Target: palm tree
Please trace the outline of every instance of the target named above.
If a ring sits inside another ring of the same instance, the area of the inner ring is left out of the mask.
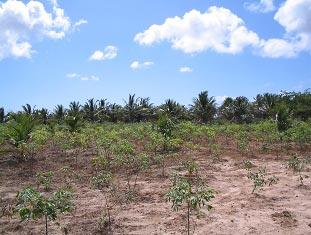
[[[148,97],[146,98],[141,98],[139,99],[138,108],[138,118],[137,116],[138,121],[145,121],[153,117],[154,115],[154,110],[153,105],[154,104],[150,103],[150,98]]]
[[[222,105],[221,105],[219,109],[219,113],[220,117],[224,118],[229,121],[232,121],[234,117],[234,99],[230,97],[227,97],[224,101]]]
[[[32,115],[35,111],[35,107],[34,105],[33,109],[31,105],[27,103],[27,104],[22,106],[23,111],[27,114],[30,115]]]
[[[40,119],[41,119],[43,124],[46,125],[48,120],[48,116],[49,114],[47,109],[46,108],[42,108],[39,112]]]
[[[3,107],[1,107],[0,110],[0,123],[3,123],[5,120],[5,112]]]
[[[131,95],[130,93],[128,99],[127,103],[125,100],[125,104],[124,108],[126,117],[126,120],[130,122],[134,122],[135,121],[138,109],[138,102],[139,98],[135,99],[135,94]]]
[[[98,104],[98,111],[97,116],[99,117],[100,121],[101,122],[102,122],[108,119],[108,118],[109,102],[108,104],[107,99],[99,99],[101,100],[97,100]]]
[[[115,103],[108,105],[108,113],[109,121],[114,122],[118,122],[121,118],[120,116],[122,112],[122,106],[119,105]]]
[[[311,117],[311,94],[310,90],[306,90],[306,91],[302,93],[300,92],[295,94],[295,95],[291,103],[292,103],[292,108],[294,117],[301,119],[305,121],[309,118]]]
[[[239,96],[241,97],[237,97],[233,102],[234,118],[237,122],[239,122],[240,123],[248,120],[249,119],[250,111],[250,105],[249,101],[246,97],[242,96]]]
[[[185,119],[187,115],[187,110],[186,108],[175,101],[171,99],[167,99],[164,104],[162,104],[159,108],[167,115],[176,120],[177,119]]]
[[[89,99],[85,104],[83,108],[83,111],[85,115],[86,119],[92,122],[95,122],[96,121],[97,107],[96,100],[95,102],[93,97],[92,99]]]
[[[81,112],[81,106],[79,102],[74,101],[70,103],[69,106],[68,115],[71,116],[79,116]]]
[[[215,101],[214,97],[209,97],[208,95],[208,91],[202,91],[198,96],[198,98],[195,98],[193,101],[194,104],[191,107],[191,109],[193,113],[201,122],[206,123],[212,120],[214,117],[216,113],[216,99]]]
[[[254,104],[255,112],[254,114],[259,118],[263,119],[270,118],[274,116],[275,116],[276,112],[275,108],[279,100],[279,96],[275,94],[268,93],[262,94],[264,95],[259,94],[256,96]]]
[[[58,121],[59,122],[63,121],[63,120],[65,116],[65,110],[63,105],[57,105],[54,110],[54,116]]]

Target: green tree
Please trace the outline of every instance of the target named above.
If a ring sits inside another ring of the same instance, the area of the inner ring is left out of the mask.
[[[29,104],[25,104],[27,105],[23,105],[22,108],[24,112],[25,113],[29,115],[32,115],[35,111],[35,107],[33,107]]]
[[[193,101],[194,104],[191,107],[191,109],[195,117],[199,119],[201,122],[206,123],[212,121],[216,113],[216,102],[214,98],[215,97],[209,97],[207,91],[202,91],[198,96],[198,98],[195,98]]]
[[[94,98],[90,99],[85,103],[85,104],[83,108],[84,115],[86,119],[87,120],[93,122],[95,122],[97,119],[97,114],[98,110],[97,103],[94,99]]]
[[[283,132],[289,129],[291,125],[290,116],[290,110],[288,106],[283,102],[284,103],[279,104],[277,108],[277,116],[276,121],[277,119],[277,125],[279,132]]]
[[[232,97],[227,97],[224,101],[222,105],[220,106],[219,111],[220,117],[221,117],[229,121],[232,121],[234,118],[234,99],[230,98]]]
[[[167,99],[164,104],[162,104],[159,108],[163,113],[167,115],[171,118],[175,120],[179,120],[186,119],[187,115],[188,117],[187,110],[187,109],[182,105],[171,99]]]
[[[54,109],[54,114],[53,114],[56,120],[60,123],[63,121],[66,113],[65,109],[63,105],[57,105]]]
[[[234,120],[239,123],[246,122],[248,122],[250,119],[250,105],[249,101],[246,97],[240,96],[241,97],[237,97],[233,102]]]
[[[3,107],[1,107],[0,110],[0,123],[3,123],[5,120],[5,112]]]
[[[261,119],[274,118],[276,114],[276,112],[275,108],[279,101],[279,96],[275,94],[268,93],[262,94],[264,95],[259,94],[256,96],[254,104],[254,116]]]
[[[71,116],[76,116],[74,117],[80,116],[81,112],[81,106],[79,102],[74,101],[70,103],[69,106],[68,115]]]
[[[125,108],[124,106],[125,114],[125,120],[129,122],[133,122],[137,120],[136,119],[138,111],[138,104],[139,98],[136,99],[134,93],[133,95],[129,94],[128,101],[125,102]]]

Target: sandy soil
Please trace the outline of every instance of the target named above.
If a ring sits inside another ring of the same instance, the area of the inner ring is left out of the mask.
[[[310,165],[303,171],[304,181],[304,186],[300,186],[299,177],[286,167],[286,157],[277,157],[266,154],[256,154],[256,157],[244,157],[233,151],[226,151],[217,162],[213,162],[206,150],[202,149],[194,152],[187,151],[179,154],[181,159],[193,155],[200,166],[199,173],[206,183],[216,191],[216,197],[210,202],[214,209],[210,211],[202,209],[199,218],[193,213],[192,218],[192,234],[302,234],[300,235],[311,234],[311,190]],[[74,201],[77,208],[70,214],[60,216],[58,220],[62,226],[67,228],[70,234],[101,234],[98,224],[105,202],[102,192],[91,188],[89,181],[92,171],[90,162],[91,154],[85,154],[79,158],[79,166],[74,174],[66,180],[59,168],[70,165],[74,169],[74,159],[49,152],[41,156],[32,166],[28,163],[16,163],[9,157],[2,157],[0,164],[0,199],[0,234],[44,234],[44,226],[41,220],[34,222],[21,222],[16,215],[11,215],[11,208],[14,204],[16,193],[25,186],[35,182],[35,172],[53,170],[55,174],[53,186],[54,188],[71,183],[75,190],[75,196]],[[180,170],[177,160],[168,164],[166,171],[166,177],[161,177],[161,169],[154,166],[150,172],[138,175],[138,194],[133,201],[115,206],[112,212],[113,222],[112,229],[114,234],[186,234],[186,218],[185,209],[173,213],[170,203],[166,201],[165,195],[172,184],[169,176],[172,172]],[[267,167],[268,174],[277,176],[279,180],[278,184],[264,188],[256,194],[252,194],[252,183],[247,177],[247,172],[243,167],[243,162],[247,158],[257,167]],[[54,222],[50,222],[50,234],[63,234],[63,229]],[[117,179],[121,188],[125,189],[126,185],[123,174],[119,173]]]

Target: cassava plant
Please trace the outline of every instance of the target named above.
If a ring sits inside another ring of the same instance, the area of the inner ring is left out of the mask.
[[[43,185],[45,190],[47,191],[50,190],[52,179],[52,178],[54,175],[55,174],[51,171],[47,172],[40,172],[36,173],[36,177],[37,187],[39,190],[40,185]]]
[[[65,188],[60,189],[55,192],[49,196],[40,194],[39,192],[35,190],[31,187],[27,187],[17,194],[17,202],[16,209],[22,221],[26,221],[31,219],[36,220],[44,217],[45,225],[45,234],[48,235],[48,221],[55,221],[60,213],[61,214],[72,211],[74,207],[72,200],[73,194],[72,190]]]
[[[267,179],[267,175],[266,168],[260,168],[256,171],[250,171],[252,170],[248,169],[248,179],[250,179],[253,183],[253,188],[252,193],[255,193],[256,190],[261,190],[264,186],[269,185],[267,186],[271,186],[274,184],[278,184],[276,183],[280,180],[275,176],[272,176],[268,178]]]
[[[112,227],[111,229],[112,221],[112,217],[111,212],[118,202],[118,200],[116,200],[116,196],[118,193],[116,192],[116,188],[113,182],[113,177],[111,173],[109,172],[104,172],[104,171],[96,175],[91,178],[91,183],[93,187],[101,191],[102,192],[105,199],[105,203],[103,212],[98,222],[99,230],[108,233],[112,232]]]
[[[121,168],[125,174],[127,185],[127,199],[130,200],[132,199],[136,189],[137,183],[137,179],[140,172],[147,169],[150,165],[150,160],[148,156],[135,154],[134,148],[133,145],[128,142],[129,141],[124,140],[119,143],[119,145],[115,146],[114,152],[116,155],[114,162],[115,167]]]
[[[198,171],[198,166],[197,162],[193,159],[189,159],[182,162],[183,167],[187,170],[188,176],[190,176],[197,175]]]
[[[302,172],[305,166],[305,162],[296,155],[293,155],[288,161],[288,168],[293,170],[294,173],[298,173],[299,175],[299,180],[301,185],[303,185],[303,179]]]
[[[191,211],[200,209],[202,206],[206,206],[209,211],[213,208],[209,203],[210,200],[214,198],[214,194],[213,190],[203,185],[198,185],[194,186],[187,180],[179,177],[174,179],[173,185],[169,191],[166,196],[168,201],[172,202],[172,210],[177,211],[183,206],[181,205],[186,204],[187,209],[187,234],[190,235],[190,219]]]

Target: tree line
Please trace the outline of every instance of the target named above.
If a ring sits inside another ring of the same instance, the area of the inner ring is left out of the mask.
[[[311,117],[311,92],[307,90],[303,92],[282,92],[278,94],[267,93],[259,94],[251,101],[248,98],[241,96],[235,98],[227,97],[220,106],[217,106],[215,97],[209,95],[208,91],[202,91],[193,101],[191,105],[187,106],[181,104],[171,99],[167,99],[163,104],[157,106],[151,103],[150,98],[142,98],[135,95],[129,95],[123,106],[115,103],[110,103],[105,99],[95,100],[94,98],[87,100],[84,105],[74,101],[70,103],[68,109],[61,105],[56,105],[52,112],[45,108],[39,109],[28,104],[22,106],[22,110],[15,113],[12,112],[6,113],[4,108],[0,108],[0,123],[7,122],[12,115],[23,113],[31,116],[43,124],[47,124],[54,121],[60,123],[64,122],[67,119],[86,121],[97,123],[110,122],[124,122],[131,123],[156,120],[162,113],[177,121],[181,121],[186,120],[204,123],[227,121],[239,123],[249,123],[269,119],[278,120],[286,125],[287,119],[297,119],[305,121]]]

